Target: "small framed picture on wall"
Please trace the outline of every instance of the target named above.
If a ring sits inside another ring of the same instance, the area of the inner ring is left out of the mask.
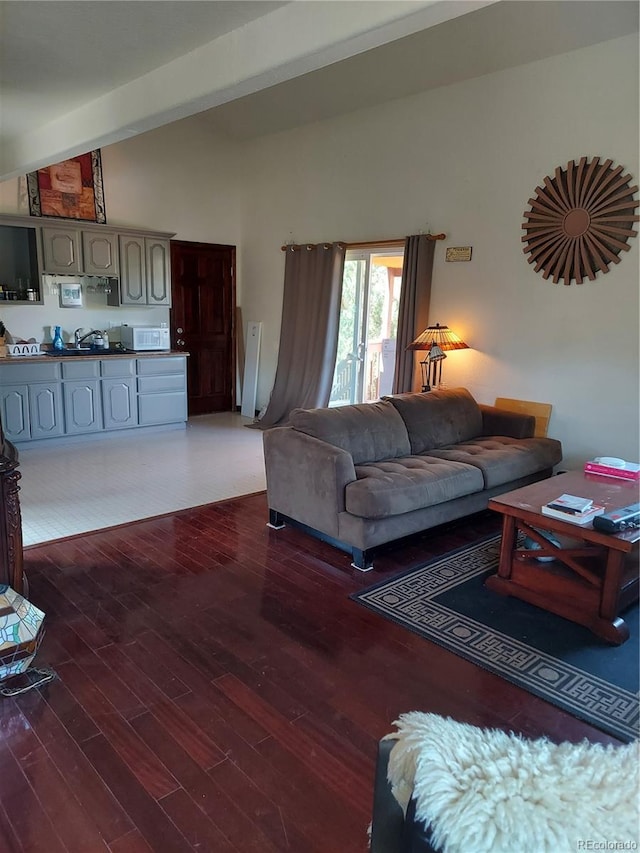
[[[83,298],[81,284],[62,284],[60,287],[60,306],[64,308],[83,308]]]

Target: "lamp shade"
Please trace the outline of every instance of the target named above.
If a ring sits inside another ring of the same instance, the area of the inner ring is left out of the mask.
[[[14,590],[5,584],[0,584],[0,680],[25,672],[33,659],[43,636],[43,622],[45,614]]]
[[[411,350],[428,351],[435,344],[444,352],[458,349],[469,348],[465,342],[445,325],[436,324],[428,327],[411,343],[407,346],[407,350]]]
[[[433,343],[429,349],[427,358],[429,362],[441,361],[447,358],[446,353],[442,349],[437,343]]]

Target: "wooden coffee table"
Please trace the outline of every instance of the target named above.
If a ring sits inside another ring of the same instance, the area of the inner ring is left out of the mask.
[[[541,514],[541,507],[563,493],[589,498],[609,511],[638,501],[639,483],[578,472],[567,472],[493,498],[488,507],[503,515],[503,530],[498,572],[487,579],[486,586],[493,591],[518,598],[585,626],[612,644],[622,644],[629,636],[629,629],[619,614],[639,597],[638,548],[640,528],[617,534],[608,534]],[[518,547],[518,529],[540,545],[542,550],[528,550]],[[560,548],[548,541],[539,531],[550,531],[561,544]],[[540,562],[536,557],[553,557],[553,562]]]

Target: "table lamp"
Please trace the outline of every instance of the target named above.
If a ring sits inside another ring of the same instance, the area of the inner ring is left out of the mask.
[[[446,357],[446,351],[458,349],[469,348],[465,342],[445,325],[435,324],[426,328],[407,348],[407,350],[426,351],[426,357],[420,362],[422,375],[422,391],[426,392],[438,387],[442,380],[442,363]]]

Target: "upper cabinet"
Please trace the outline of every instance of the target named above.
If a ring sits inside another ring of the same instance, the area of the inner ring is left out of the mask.
[[[0,218],[0,299],[3,303],[8,300],[42,304],[40,274],[42,263],[39,229],[31,225],[23,225],[21,220],[16,221],[6,218]]]
[[[156,238],[145,238],[145,245],[147,272],[147,305],[169,306],[171,301],[170,254],[170,244],[168,240]]]
[[[169,306],[171,301],[170,254],[170,240],[160,237],[145,237],[134,234],[125,234],[119,233],[120,271],[120,292],[110,294],[107,304]]]
[[[82,231],[83,267],[85,274],[114,277],[118,275],[119,270],[118,245],[118,240],[115,232]]]
[[[42,228],[43,253],[44,261],[44,272],[58,274],[78,274],[82,273],[81,254],[81,238],[79,229],[71,227],[48,226]]]
[[[65,275],[90,275],[118,279],[119,286],[113,288],[108,298],[109,305],[171,306],[170,243],[171,234],[127,228],[122,229],[91,223],[77,223],[61,220],[0,216],[0,284],[12,294],[12,280],[17,282],[15,294],[23,287],[25,300],[40,300],[42,274]],[[28,259],[23,265],[12,259],[23,255]],[[36,291],[27,296],[29,287],[35,287]],[[15,247],[22,248],[22,242],[26,248],[19,253]]]
[[[120,304],[127,305],[146,305],[146,259],[144,238],[134,235],[127,235],[119,234],[119,241],[120,257],[122,274],[120,285]]]

